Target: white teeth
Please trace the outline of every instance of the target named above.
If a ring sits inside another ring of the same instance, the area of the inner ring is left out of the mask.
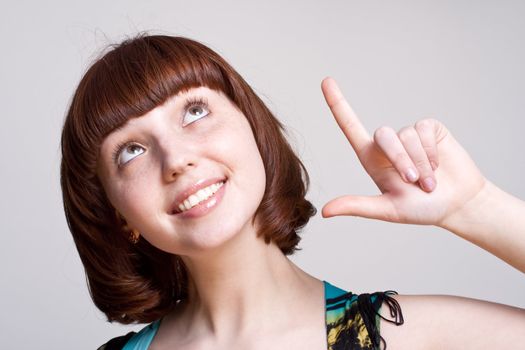
[[[190,204],[192,207],[199,203],[199,198],[195,195],[190,195],[188,199]]]
[[[185,211],[190,209],[201,202],[206,200],[218,191],[218,190],[225,182],[220,182],[211,185],[205,188],[199,190],[195,193],[191,195],[187,198],[181,203],[180,203],[178,207],[181,212]]]
[[[208,198],[209,196],[206,192],[201,189],[202,190],[197,191],[197,193],[195,194],[198,198],[199,201],[202,201]]]

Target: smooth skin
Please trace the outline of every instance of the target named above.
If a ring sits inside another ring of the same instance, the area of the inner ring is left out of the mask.
[[[336,120],[358,157],[362,165],[383,194],[371,197],[347,195],[332,200],[323,207],[322,213],[324,217],[345,215],[362,217],[400,223],[433,225],[444,228],[490,252],[525,273],[525,203],[498,188],[484,177],[467,153],[439,121],[432,119],[419,120],[414,126],[404,128],[397,132],[388,127],[381,127],[371,136],[342,94],[334,79],[326,78],[322,83],[323,94]],[[525,310],[495,303],[453,296],[396,296],[405,316],[405,324],[399,327],[381,320],[381,333],[390,349],[470,349],[525,348]]]

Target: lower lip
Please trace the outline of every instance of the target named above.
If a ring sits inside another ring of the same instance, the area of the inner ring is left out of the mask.
[[[183,212],[177,213],[177,217],[184,218],[195,218],[200,217],[205,215],[215,208],[221,201],[224,194],[227,182],[223,182],[225,183],[219,188],[217,192],[207,199],[205,201],[201,202],[190,209]]]

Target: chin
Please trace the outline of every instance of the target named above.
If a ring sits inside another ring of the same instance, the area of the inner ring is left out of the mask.
[[[229,230],[224,227],[212,231],[200,232],[196,230],[192,230],[191,234],[187,234],[183,239],[168,239],[160,241],[149,241],[152,245],[161,250],[171,254],[187,256],[198,255],[220,250],[228,247],[231,243],[244,241],[236,238],[241,238],[241,235],[250,234],[244,230]]]

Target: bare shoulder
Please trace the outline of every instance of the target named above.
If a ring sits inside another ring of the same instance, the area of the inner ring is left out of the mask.
[[[405,323],[400,327],[383,320],[380,325],[381,334],[387,343],[389,349],[462,349],[471,348],[480,349],[513,348],[518,344],[525,344],[525,309],[510,306],[486,301],[455,296],[427,295],[397,295],[393,297],[400,303]],[[383,316],[388,318],[388,307],[382,307],[381,312]]]

